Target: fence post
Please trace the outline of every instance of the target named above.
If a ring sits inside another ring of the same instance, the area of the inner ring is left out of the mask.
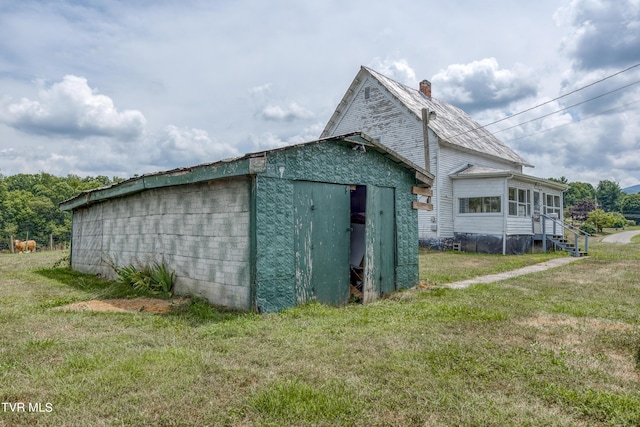
[[[54,249],[53,244],[53,235],[54,234],[50,233],[49,246],[51,251],[55,250]]]
[[[11,235],[9,244],[11,253],[13,254],[15,253],[14,242],[14,237],[15,236]]]

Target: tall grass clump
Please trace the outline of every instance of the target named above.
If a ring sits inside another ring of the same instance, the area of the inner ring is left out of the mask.
[[[166,264],[155,261],[154,264],[138,266],[132,264],[122,267],[114,267],[118,277],[118,281],[126,285],[131,287],[137,291],[165,297],[170,297],[172,294],[175,276],[175,272],[169,270]]]

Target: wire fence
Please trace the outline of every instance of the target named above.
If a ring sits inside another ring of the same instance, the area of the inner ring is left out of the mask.
[[[48,236],[39,236],[34,239],[29,238],[28,236],[6,236],[0,240],[0,252],[5,253],[13,253],[26,252],[41,251],[64,250],[70,248],[70,243],[67,237],[57,236],[53,234],[49,234]],[[21,241],[21,237],[25,239]]]

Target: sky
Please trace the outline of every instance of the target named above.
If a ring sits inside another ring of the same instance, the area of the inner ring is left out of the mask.
[[[485,0],[403,0],[385,1],[367,0],[269,1],[247,0],[56,0],[0,0],[0,174],[7,176],[19,173],[122,177],[206,163],[285,145],[316,140],[362,65],[415,88],[423,78],[432,81],[432,96],[461,108],[536,167],[523,172],[543,178],[565,178],[570,182],[615,181],[623,188],[640,183],[640,65],[640,28],[640,0],[539,0],[533,1]]]

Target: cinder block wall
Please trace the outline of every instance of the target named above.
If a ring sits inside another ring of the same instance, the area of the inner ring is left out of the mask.
[[[250,180],[245,177],[226,180],[219,180],[208,183],[181,185],[150,190],[76,210],[73,217],[72,269],[113,278],[115,274],[110,265],[149,264],[155,261],[163,262],[176,273],[176,293],[199,295],[216,304],[250,310]]]

